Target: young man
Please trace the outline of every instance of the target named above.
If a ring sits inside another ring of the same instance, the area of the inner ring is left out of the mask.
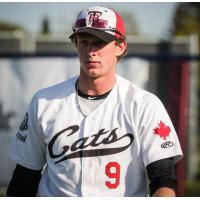
[[[18,163],[7,191],[8,196],[65,196],[148,196],[146,173],[150,183],[150,195],[157,196],[175,196],[176,185],[175,164],[182,156],[180,145],[173,125],[164,107],[158,98],[152,94],[138,87],[116,74],[116,66],[119,59],[125,54],[127,46],[123,21],[119,14],[108,8],[98,6],[84,9],[78,16],[73,28],[74,33],[70,37],[76,46],[80,62],[80,75],[57,85],[39,91],[33,97],[25,117],[20,127],[12,147],[11,157]]]

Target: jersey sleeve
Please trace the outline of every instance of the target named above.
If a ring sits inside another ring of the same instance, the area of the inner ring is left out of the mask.
[[[175,163],[182,158],[183,154],[181,148],[175,129],[169,116],[163,104],[155,95],[152,94],[144,98],[143,104],[141,106],[141,111],[139,117],[139,135],[140,141],[143,160],[145,166],[155,161],[166,158],[174,157]]]
[[[9,152],[10,157],[15,161],[21,165],[27,168],[35,170],[39,170],[43,168],[44,164],[46,163],[45,154],[45,145],[43,137],[42,131],[38,122],[38,110],[37,95],[34,95],[34,96],[31,101],[25,116],[13,141]]]

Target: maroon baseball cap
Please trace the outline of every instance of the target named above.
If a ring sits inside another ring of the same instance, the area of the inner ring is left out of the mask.
[[[114,40],[115,39],[125,39],[125,35],[124,22],[122,18],[118,13],[111,9],[101,6],[96,6],[94,7],[86,8],[80,12],[73,26],[73,31],[74,33],[68,38],[73,39],[76,34],[81,33],[88,33],[93,35],[103,40],[108,43]]]

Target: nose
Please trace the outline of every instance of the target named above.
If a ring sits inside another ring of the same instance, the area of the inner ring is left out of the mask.
[[[96,55],[97,49],[95,46],[96,45],[94,45],[91,43],[92,44],[88,44],[87,47],[87,53],[90,55]]]

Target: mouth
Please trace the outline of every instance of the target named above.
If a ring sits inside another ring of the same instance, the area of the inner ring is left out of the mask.
[[[88,69],[95,69],[99,67],[99,63],[101,63],[99,61],[89,60],[87,60],[86,63]]]
[[[101,63],[99,61],[87,60],[86,63],[90,64],[94,64]]]

